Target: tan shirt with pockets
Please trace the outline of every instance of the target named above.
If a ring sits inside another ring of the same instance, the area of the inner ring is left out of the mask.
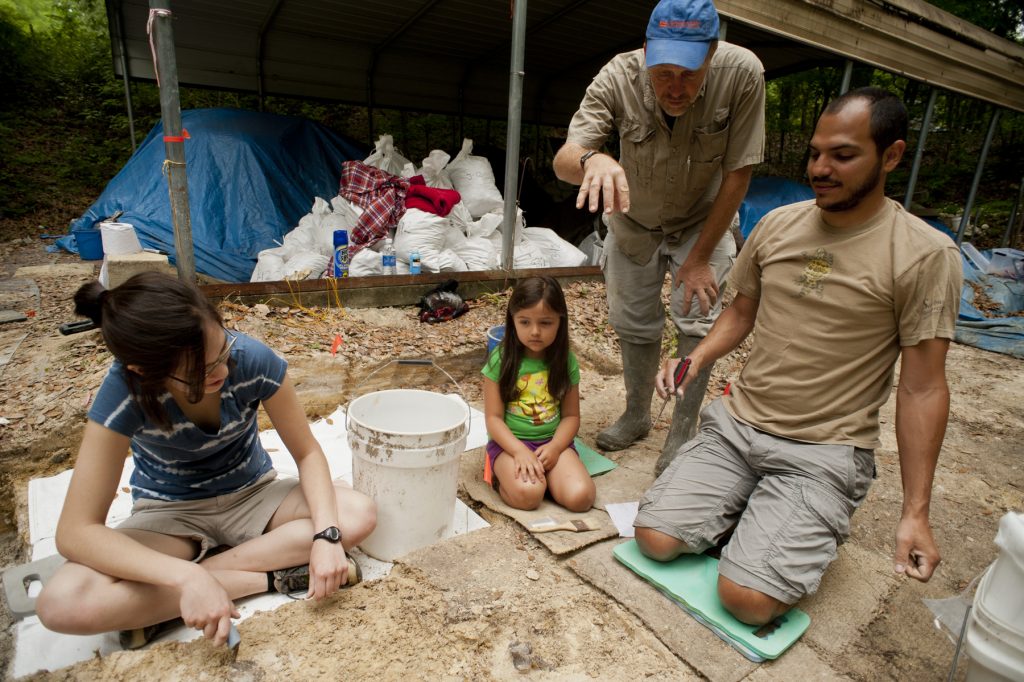
[[[743,247],[729,279],[738,292],[759,300],[751,355],[724,402],[732,416],[761,430],[797,441],[851,445],[872,450],[879,446],[879,408],[889,399],[899,350],[931,338],[953,338],[962,285],[962,267],[958,249],[949,238],[887,199],[882,211],[857,229],[834,229],[825,224],[813,200],[782,207],[764,217]]]
[[[702,226],[720,187],[722,174],[763,161],[765,96],[763,67],[755,55],[747,49],[720,41],[703,84],[692,106],[676,120],[671,131],[659,106],[646,68],[643,49],[617,55],[595,76],[570,124],[567,141],[592,149],[600,149],[615,129],[620,137],[620,161],[629,183],[631,208],[629,214],[613,213],[608,220],[619,248],[637,264],[646,264],[665,236],[676,245]]]

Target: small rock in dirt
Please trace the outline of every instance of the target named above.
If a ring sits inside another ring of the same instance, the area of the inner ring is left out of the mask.
[[[534,569],[529,569],[525,574],[527,578],[534,581],[539,580],[540,576],[539,572]]]
[[[513,665],[517,671],[524,673],[529,671],[532,667],[532,646],[528,643],[515,641],[511,643],[508,648],[512,658]]]
[[[68,452],[59,452],[50,458],[50,463],[56,465],[61,464],[68,460],[69,456]]]
[[[515,669],[521,673],[529,672],[532,669],[536,669],[548,671],[554,670],[555,666],[547,662],[538,656],[532,653],[532,646],[527,642],[520,642],[516,641],[509,644],[509,649]]]

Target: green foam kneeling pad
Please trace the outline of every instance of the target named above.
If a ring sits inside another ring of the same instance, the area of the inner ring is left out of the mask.
[[[718,560],[705,555],[683,555],[670,562],[660,562],[643,555],[635,541],[631,540],[616,546],[613,553],[617,560],[681,605],[700,622],[708,627],[751,660],[775,659],[787,650],[806,630],[810,623],[810,616],[795,607],[766,626],[752,626],[738,620],[725,610],[719,599],[717,590],[718,574]]]
[[[617,464],[586,445],[578,436],[574,440],[574,446],[581,460],[591,477],[602,474],[617,468]]]

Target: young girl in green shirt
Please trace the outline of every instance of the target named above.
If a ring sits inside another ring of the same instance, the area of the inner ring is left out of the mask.
[[[595,485],[572,444],[580,425],[579,370],[577,361],[569,347],[567,308],[561,287],[554,278],[545,276],[521,279],[511,294],[506,314],[504,340],[491,354],[483,370],[486,426],[491,440],[487,443],[484,479],[497,488],[503,500],[512,507],[528,510],[537,508],[547,492],[559,504],[574,512],[590,510],[595,497]]]

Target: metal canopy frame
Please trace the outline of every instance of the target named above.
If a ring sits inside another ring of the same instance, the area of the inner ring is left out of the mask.
[[[178,84],[255,92],[269,94],[335,100],[367,106],[371,117],[375,108],[393,108],[508,120],[504,221],[515,220],[521,122],[565,126],[594,74],[613,54],[640,46],[653,0],[644,3],[615,0],[532,0],[528,16],[526,0],[506,2],[470,0],[408,0],[389,4],[352,0],[239,0],[214,3],[195,0],[106,0],[115,72],[125,80],[130,117],[129,80],[155,80],[154,65],[145,28],[151,9],[171,10],[153,24],[168,24],[156,40],[158,53],[172,66],[161,64],[161,102],[166,137],[181,136]],[[729,41],[753,49],[765,65],[767,78],[822,65],[846,67],[845,86],[854,60],[994,104],[993,125],[1000,107],[1024,112],[1024,46],[1004,40],[919,0],[715,0],[720,13],[728,22]],[[188,226],[187,187],[171,187],[172,203],[184,192],[184,212],[173,210],[175,233]],[[180,144],[167,143],[169,164],[183,163]],[[504,268],[512,270],[511,243],[504,257]],[[920,144],[911,174],[915,179],[922,149]],[[194,280],[194,269],[181,275]],[[509,78],[507,94],[499,89]]]

